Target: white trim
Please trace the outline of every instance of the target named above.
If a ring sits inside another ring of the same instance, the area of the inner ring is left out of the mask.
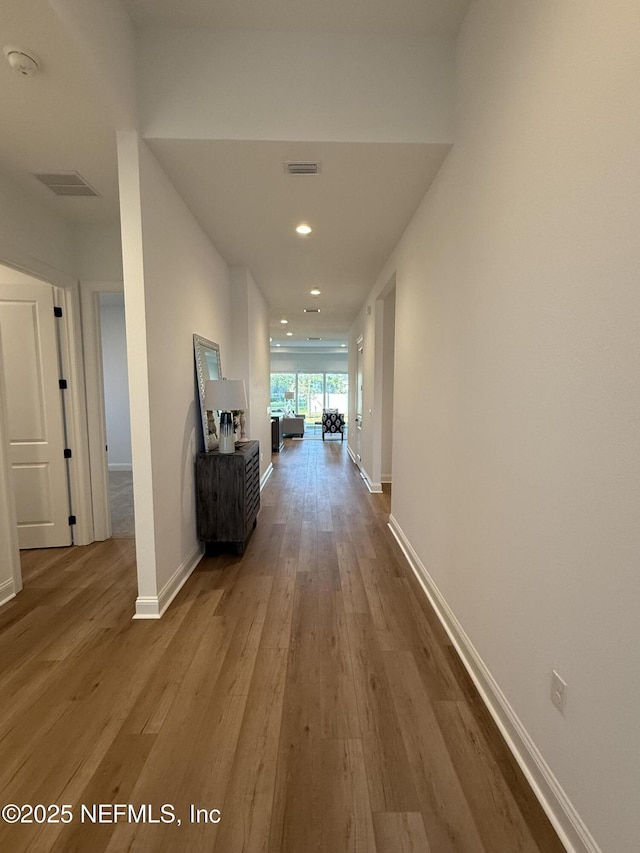
[[[58,325],[61,357],[63,373],[69,384],[65,397],[65,419],[68,442],[73,451],[68,470],[71,499],[71,512],[78,518],[73,531],[73,545],[87,545],[95,541],[91,497],[91,479],[90,475],[87,420],[83,355],[82,350],[82,334],[78,284],[74,281],[74,286],[67,288],[54,287],[54,302],[63,308],[63,321]]]
[[[416,553],[394,517],[390,515],[388,525],[406,557],[409,564],[429,600],[500,731],[566,849],[570,853],[603,853],[599,847],[518,717],[428,572]]]
[[[273,464],[269,462],[269,465],[265,472],[260,481],[260,491],[262,491],[273,472]]]
[[[137,620],[160,619],[188,578],[197,566],[204,555],[204,545],[199,543],[196,548],[176,571],[157,596],[138,596],[136,600],[136,612],[132,619]],[[261,492],[273,471],[273,466],[271,462],[261,480],[260,488]]]
[[[360,466],[360,473],[368,489],[372,493],[380,493],[383,491],[381,482],[373,482],[368,474],[364,468]]]
[[[347,451],[352,461],[358,468],[360,475],[364,481],[370,493],[378,494],[383,492],[382,482],[373,482],[366,471],[358,461],[357,456],[347,443]],[[391,482],[390,478],[389,480],[383,482]]]
[[[132,463],[108,463],[108,471],[127,471],[132,472]]]
[[[0,244],[0,263],[6,266],[11,267],[32,277],[38,278],[46,283],[66,289],[73,288],[77,285],[77,280],[56,268],[13,247],[5,244]]]
[[[65,400],[65,415],[68,442],[74,454],[68,465],[72,512],[78,518],[72,534],[75,545],[87,545],[94,541],[92,510],[90,496],[90,478],[83,361],[81,341],[81,324],[78,297],[78,282],[63,272],[20,251],[0,243],[0,263],[24,273],[51,286],[54,296],[54,303],[63,308],[63,319],[58,325],[62,368],[69,385]],[[21,580],[17,580],[17,590],[21,590]]]
[[[131,618],[135,620],[154,619],[160,619],[201,560],[204,553],[204,545],[199,543],[191,554],[178,568],[164,586],[158,596],[138,596],[136,600],[136,614]]]
[[[0,585],[0,607],[16,596],[17,592],[16,591],[14,578],[9,578]]]
[[[373,481],[362,466],[362,464],[358,465],[358,458],[347,443],[347,452],[351,458],[351,460],[360,473],[360,475],[364,481],[366,486],[373,495],[379,495],[382,490],[382,483],[374,483]]]
[[[0,369],[0,563],[5,580],[2,584],[3,604],[23,589],[21,566],[18,542],[16,510],[10,457],[9,442],[6,413],[7,409],[4,381],[4,372]],[[11,586],[12,594],[6,594],[7,584]],[[0,341],[0,353],[2,348]]]

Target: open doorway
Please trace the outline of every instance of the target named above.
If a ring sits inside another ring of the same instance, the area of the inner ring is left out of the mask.
[[[91,494],[95,540],[103,540],[114,536],[125,537],[134,536],[134,524],[132,490],[132,462],[124,301],[123,282],[92,282],[83,281],[80,285],[83,327],[83,341],[91,478]]]
[[[111,535],[117,538],[128,538],[134,536],[134,521],[128,376],[124,304],[124,293],[99,293],[99,315],[103,379],[108,478],[109,507],[111,519]]]

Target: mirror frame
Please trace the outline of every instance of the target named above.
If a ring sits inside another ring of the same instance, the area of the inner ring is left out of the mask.
[[[205,379],[221,379],[222,375],[219,345],[195,333],[193,337],[196,372],[200,406],[202,429],[205,450],[213,449],[218,446],[218,434],[217,412],[206,412],[204,401],[205,389]],[[217,367],[218,375],[212,375],[206,355],[211,352],[215,352],[217,356]]]

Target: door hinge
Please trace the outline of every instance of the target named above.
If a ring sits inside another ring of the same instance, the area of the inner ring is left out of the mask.
[[[68,519],[69,526],[76,525],[77,521],[76,520],[76,516],[74,515],[70,515]]]
[[[72,458],[72,450],[69,448],[65,448],[64,451],[64,457],[65,459],[69,459]]]
[[[59,386],[60,390],[67,390],[68,386],[67,380],[65,379],[60,379],[59,382]]]
[[[54,306],[54,317],[58,318],[62,318],[63,316],[63,311],[62,307],[58,306]]]

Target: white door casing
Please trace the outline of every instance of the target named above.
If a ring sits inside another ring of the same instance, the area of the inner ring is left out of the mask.
[[[67,463],[64,457],[65,439],[63,408],[59,383],[59,362],[53,287],[35,280],[27,284],[0,284],[0,317],[3,365],[10,449],[9,453],[13,479],[20,548],[42,548],[70,545],[72,541],[69,519],[69,491]]]

